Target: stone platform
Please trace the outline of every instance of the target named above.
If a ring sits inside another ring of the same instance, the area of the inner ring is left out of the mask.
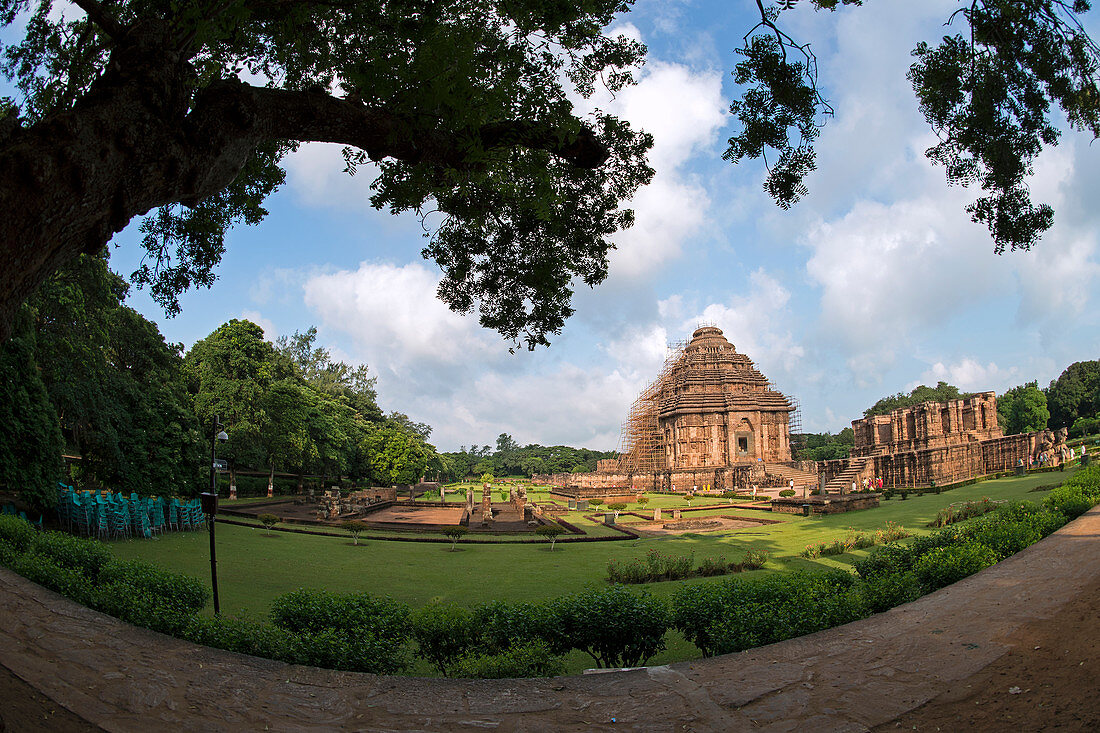
[[[833,514],[872,508],[879,506],[880,494],[839,494],[811,495],[805,498],[797,497],[781,497],[771,500],[771,508],[773,512],[793,514],[803,514],[805,505],[809,505],[812,514]]]

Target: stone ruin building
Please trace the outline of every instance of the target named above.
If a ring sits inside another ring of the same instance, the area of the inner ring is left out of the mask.
[[[897,409],[886,415],[873,416],[853,421],[854,444],[848,464],[859,469],[861,474],[882,477],[885,487],[928,487],[933,481],[941,485],[999,472],[1012,470],[1021,463],[1028,465],[1046,454],[1050,465],[1059,465],[1064,459],[1065,433],[1040,432],[1005,436],[998,424],[996,394],[990,391],[947,402],[929,402]]]
[[[704,326],[695,330],[689,343],[675,347],[655,381],[646,388],[634,404],[623,428],[623,444],[619,458],[600,461],[595,474],[537,477],[552,483],[572,486],[575,497],[606,495],[606,490],[614,487],[641,490],[744,489],[752,482],[761,483],[785,484],[789,479],[791,456],[790,432],[791,413],[797,408],[791,399],[775,390],[747,356],[737,352],[718,327]],[[816,480],[816,475],[800,476],[800,482]]]

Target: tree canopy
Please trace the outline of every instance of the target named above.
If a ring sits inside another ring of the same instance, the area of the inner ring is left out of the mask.
[[[1071,427],[1079,418],[1089,419],[1100,415],[1100,360],[1076,362],[1067,367],[1057,379],[1052,381],[1046,391],[1046,397],[1050,412],[1050,424],[1052,428]]]
[[[437,295],[457,312],[478,312],[480,322],[515,343],[545,344],[571,314],[572,289],[604,280],[611,237],[634,221],[624,203],[654,175],[645,158],[652,138],[604,112],[580,115],[572,102],[601,84],[614,92],[631,83],[646,49],[628,37],[604,35],[618,14],[628,12],[633,0],[558,2],[539,0],[339,0],[226,0],[179,3],[160,0],[0,0],[0,26],[23,25],[23,38],[0,49],[0,70],[19,88],[20,100],[0,100],[0,319],[0,340],[9,336],[16,309],[45,278],[81,253],[95,253],[134,218],[141,216],[146,260],[131,276],[172,314],[179,310],[178,294],[192,286],[211,286],[229,227],[263,221],[265,199],[285,181],[282,159],[304,141],[342,143],[349,174],[374,161],[374,208],[420,215],[428,240],[422,252],[444,272]],[[1099,49],[1079,23],[1087,0],[972,0],[947,19],[956,32],[935,45],[920,43],[910,75],[919,103],[939,142],[927,151],[952,183],[980,185],[985,194],[968,207],[973,218],[990,228],[997,251],[1030,247],[1053,220],[1049,205],[1032,203],[1025,183],[1036,155],[1059,138],[1051,107],[1058,106],[1071,126],[1100,135]],[[730,106],[743,128],[730,139],[726,159],[763,158],[770,165],[765,187],[781,206],[789,206],[807,192],[806,177],[815,167],[814,140],[832,109],[819,89],[814,53],[784,30],[783,15],[800,1],[785,0],[771,7],[758,0],[759,21],[745,36],[734,75],[744,94]],[[817,11],[862,4],[862,0],[806,0]]]
[[[7,100],[0,115],[0,253],[0,336],[7,334],[14,309],[48,274],[79,253],[97,251],[132,219],[153,211],[141,224],[148,259],[132,277],[171,313],[179,310],[177,294],[192,285],[211,285],[228,227],[265,218],[264,199],[285,181],[281,160],[302,141],[343,143],[349,173],[371,160],[378,164],[373,207],[435,215],[424,253],[444,270],[438,296],[458,312],[478,310],[481,323],[530,346],[545,342],[572,312],[569,303],[575,279],[590,286],[605,278],[610,236],[634,220],[622,203],[653,176],[644,159],[652,139],[607,113],[579,116],[566,92],[588,96],[600,81],[614,91],[633,81],[629,70],[642,61],[644,46],[625,37],[608,37],[602,32],[631,0],[544,3],[540,0],[355,1],[229,0],[188,2],[76,0],[81,13],[50,0],[0,0],[0,24],[9,25],[30,8],[24,39],[3,49],[2,68],[23,94],[18,106]]]
[[[1050,415],[1047,405],[1046,395],[1038,389],[1036,380],[1008,390],[997,398],[998,423],[1005,435],[1034,432],[1046,428]]]
[[[896,409],[913,406],[926,402],[940,402],[965,398],[972,395],[968,393],[961,393],[958,388],[940,380],[934,388],[921,384],[908,393],[902,392],[882,398],[869,408],[864,411],[864,418],[876,415],[886,415]]]
[[[989,228],[996,252],[1030,248],[1053,223],[1053,210],[1047,203],[1033,204],[1025,179],[1033,172],[1033,162],[1044,147],[1056,145],[1060,134],[1050,107],[1059,106],[1070,126],[1100,138],[1100,49],[1085,31],[1078,16],[1091,8],[1088,0],[973,0],[965,2],[946,19],[946,26],[956,31],[936,44],[918,42],[908,76],[925,117],[939,141],[925,152],[930,161],[945,168],[949,184],[979,185],[985,194],[966,207],[973,220]],[[833,110],[819,88],[816,58],[808,44],[800,42],[785,32],[781,17],[800,0],[780,0],[776,7],[757,0],[760,22],[745,35],[733,77],[745,92],[730,106],[742,129],[730,139],[726,160],[772,157],[764,187],[782,208],[788,208],[808,192],[806,178],[816,167],[814,141]],[[862,5],[864,0],[807,0],[815,9],[833,11],[842,5]]]

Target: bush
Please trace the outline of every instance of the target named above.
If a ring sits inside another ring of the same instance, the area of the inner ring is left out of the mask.
[[[779,496],[784,498],[791,497],[795,496],[795,490],[787,488],[789,489],[784,489],[779,492]]]
[[[991,512],[1000,505],[987,497],[983,497],[980,501],[970,501],[959,504],[953,504],[939,511],[935,519],[927,526],[936,527],[943,527]]]
[[[124,591],[129,595],[154,597],[160,599],[168,608],[176,608],[185,613],[197,613],[204,608],[211,595],[203,582],[193,577],[161,569],[140,561],[114,560],[102,568],[99,578],[100,583]]]
[[[571,649],[570,641],[561,634],[558,617],[555,610],[546,605],[523,603],[510,604],[502,601],[494,601],[473,610],[473,627],[478,633],[478,644],[487,653],[495,655],[533,640],[539,640],[547,644],[552,654],[561,655]]]
[[[702,577],[707,577],[721,575],[728,573],[730,568],[724,557],[712,558],[707,557],[703,559],[697,569],[696,574]]]
[[[745,558],[741,564],[742,568],[746,570],[753,570],[763,568],[767,561],[768,556],[768,552],[763,550],[755,550],[750,548],[746,552]]]
[[[452,667],[475,646],[477,639],[472,616],[469,611],[457,605],[449,604],[429,604],[413,612],[409,617],[412,636],[418,644],[418,656],[429,662],[443,675],[447,677]]]
[[[842,570],[824,573],[796,573],[753,579],[731,578],[718,583],[696,584],[680,588],[672,597],[673,625],[706,656],[743,650],[843,624],[868,614],[867,606],[852,576]]]
[[[4,514],[0,516],[0,542],[6,543],[19,553],[25,552],[31,545],[36,533],[34,527],[27,521],[17,516]]]
[[[269,513],[260,513],[257,517],[267,530],[271,530],[274,526],[280,522],[280,518],[277,515]]]
[[[888,544],[879,548],[854,564],[855,570],[862,579],[872,581],[889,575],[904,573],[912,569],[914,560],[914,556],[910,549],[899,545]]]
[[[899,605],[915,600],[921,596],[922,592],[921,585],[915,573],[911,571],[904,572],[880,574],[862,582],[859,591],[862,595],[862,601],[869,612],[874,613],[882,612]]]
[[[569,640],[573,648],[583,651],[593,658],[599,667],[631,667],[643,664],[656,653],[666,648],[664,638],[671,621],[666,603],[643,592],[637,595],[618,584],[609,588],[576,594],[557,599],[551,606],[558,617],[562,636]]]
[[[633,584],[650,582],[650,574],[646,565],[637,560],[622,561],[615,559],[609,559],[607,563],[608,580],[612,583]]]
[[[926,591],[930,591],[945,587],[996,563],[997,555],[992,549],[976,542],[968,542],[963,544],[932,548],[915,562],[914,567],[915,574]]]
[[[455,677],[494,679],[529,677],[549,677],[563,674],[565,669],[562,657],[553,654],[548,644],[540,639],[525,644],[514,646],[500,653],[468,656],[460,660],[455,670]]]
[[[29,580],[59,593],[79,603],[88,605],[92,598],[94,587],[93,582],[77,569],[63,565],[53,557],[39,553],[32,549],[16,558],[12,568],[15,572]]]
[[[277,626],[296,633],[310,632],[315,633],[328,629],[401,640],[407,638],[407,624],[409,612],[407,606],[389,598],[377,598],[365,593],[335,594],[322,590],[300,589],[278,597],[273,601],[270,612],[271,621]]]
[[[101,569],[113,560],[113,555],[105,545],[95,540],[75,537],[62,532],[49,531],[35,534],[30,546],[32,552],[51,558],[60,566],[77,571],[94,583]]]

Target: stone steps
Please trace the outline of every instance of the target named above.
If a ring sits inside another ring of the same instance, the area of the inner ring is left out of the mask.
[[[818,475],[800,470],[792,467],[779,464],[765,464],[765,472],[768,474],[781,477],[786,485],[793,479],[796,489],[806,486],[816,489],[818,482]]]
[[[850,491],[852,483],[860,473],[864,472],[868,458],[853,458],[846,469],[827,483],[825,488],[826,492],[841,493],[845,491]]]

